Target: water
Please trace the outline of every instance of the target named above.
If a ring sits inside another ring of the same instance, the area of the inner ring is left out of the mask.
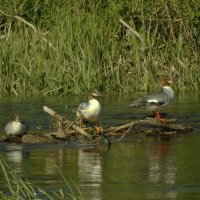
[[[79,148],[65,144],[53,145],[19,145],[2,143],[0,146],[0,156],[6,160],[9,164],[21,177],[26,178],[31,182],[43,188],[48,192],[57,191],[60,187],[65,191],[69,191],[59,173],[56,166],[60,168],[67,179],[74,182],[79,187],[86,199],[93,200],[99,200],[103,199],[107,200],[136,199],[179,199],[183,200],[200,199],[200,158],[199,154],[200,148],[200,136],[199,132],[200,128],[200,103],[199,105],[200,95],[192,93],[192,94],[181,95],[177,96],[173,104],[163,112],[167,112],[169,117],[176,117],[182,122],[193,127],[194,133],[186,136],[174,137],[166,141],[161,141],[160,139],[148,138],[137,136],[123,140],[122,142],[114,142],[109,149],[106,145],[104,146]],[[48,129],[50,121],[50,117],[41,110],[44,104],[64,115],[66,115],[73,120],[74,114],[70,111],[75,108],[86,97],[46,97],[34,98],[2,98],[0,102],[0,126],[1,134],[4,134],[3,129],[6,123],[11,117],[16,112],[31,125],[31,131],[42,131]],[[107,96],[100,99],[104,108],[101,121],[104,127],[128,122],[132,119],[144,118],[148,113],[143,111],[132,110],[127,106],[134,97],[133,95],[127,96],[116,96]],[[0,178],[0,189],[5,190],[5,185]]]

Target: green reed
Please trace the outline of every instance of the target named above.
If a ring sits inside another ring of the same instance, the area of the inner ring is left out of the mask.
[[[70,191],[68,194],[61,189],[57,192],[52,191],[51,193],[47,193],[46,191],[39,187],[32,184],[27,180],[24,180],[15,173],[8,165],[5,161],[0,160],[0,167],[2,171],[4,179],[5,179],[5,183],[9,189],[5,192],[0,191],[0,199],[7,200],[27,200],[38,199],[36,200],[45,199],[53,200],[56,199],[64,199],[79,200],[83,200],[84,198],[81,192],[77,186],[73,184],[76,188],[74,190],[72,187],[66,179],[58,167],[57,168],[61,175],[66,186]]]
[[[200,15],[200,3],[196,0],[182,4],[180,0],[158,1],[133,0],[111,1],[63,1],[18,0],[14,2],[10,0],[0,0],[0,95],[53,95],[76,94],[95,88],[108,92],[133,92],[137,90],[153,90],[158,87],[159,79],[165,76],[170,76],[175,80],[174,89],[179,90],[199,90],[200,81],[199,61],[200,41],[198,35],[200,31],[198,23]]]

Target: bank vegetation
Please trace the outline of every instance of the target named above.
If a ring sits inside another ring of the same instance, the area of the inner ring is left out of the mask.
[[[54,1],[46,0],[42,1],[34,0],[0,0],[0,95],[54,95],[77,94],[95,88],[109,93],[114,92],[123,93],[153,90],[158,87],[158,80],[164,76],[170,76],[175,80],[174,88],[181,91],[192,90],[199,90],[200,84],[199,56],[200,52],[200,28],[199,24],[200,18],[200,2],[196,0],[187,1],[175,0],[116,0],[112,1],[106,0],[93,1],[87,0],[82,1],[64,0]]]

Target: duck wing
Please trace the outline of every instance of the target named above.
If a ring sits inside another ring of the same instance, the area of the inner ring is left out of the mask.
[[[141,97],[135,101],[131,104],[130,103],[130,107],[140,107],[144,108],[149,105],[162,106],[163,106],[169,102],[169,98],[163,91],[162,89],[161,91],[154,93],[149,94],[142,97]]]
[[[89,107],[89,102],[85,103],[86,102],[82,103],[78,106],[77,110],[78,109],[79,111],[83,111]]]

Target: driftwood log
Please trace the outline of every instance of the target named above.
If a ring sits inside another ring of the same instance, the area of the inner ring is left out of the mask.
[[[131,122],[120,126],[112,127],[108,128],[104,130],[108,135],[117,135],[117,136],[121,135],[121,140],[125,135],[130,134],[128,135],[139,134],[137,133],[143,134],[147,136],[167,136],[181,134],[186,134],[191,133],[193,129],[189,126],[186,126],[177,122],[177,119],[165,119],[167,120],[163,123],[159,122],[154,118],[152,118],[149,117],[142,120],[135,120]]]
[[[83,129],[78,126],[72,121],[69,120],[65,117],[58,114],[54,111],[46,106],[44,106],[43,109],[44,111],[52,116],[54,121],[52,122],[55,123],[56,123],[58,131],[57,129],[56,131],[64,133],[65,136],[68,135],[76,133],[78,133],[83,136],[89,139],[90,139],[93,137],[89,134]]]
[[[29,133],[25,135],[19,136],[12,136],[10,135],[0,139],[0,141],[8,142],[23,143],[25,144],[30,143],[49,143],[72,142],[77,141],[82,143],[87,144],[93,144],[95,145],[101,143],[110,143],[110,139],[114,137],[119,140],[121,140],[125,137],[138,134],[142,134],[146,136],[160,136],[169,137],[173,135],[187,134],[192,132],[192,128],[188,126],[178,123],[177,119],[168,119],[163,123],[160,122],[153,118],[147,118],[138,120],[134,120],[126,124],[121,125],[113,127],[104,128],[104,131],[101,133],[96,132],[95,128],[90,126],[82,128],[77,125],[75,121],[71,121],[64,116],[62,116],[46,106],[42,109],[52,117],[52,118],[50,131],[48,133],[38,134]]]
[[[192,128],[188,126],[186,126],[177,122],[177,119],[168,119],[163,123],[160,122],[153,118],[146,118],[142,120],[134,120],[129,123],[118,126],[113,127],[105,128],[103,133],[97,133],[94,128],[90,127],[84,128],[86,129],[81,128],[72,121],[68,120],[67,118],[60,115],[51,109],[45,106],[43,108],[45,112],[46,112],[52,116],[54,120],[53,121],[54,127],[56,127],[57,128],[53,130],[55,131],[49,134],[57,138],[61,136],[63,139],[67,136],[71,135],[75,136],[79,136],[76,138],[80,138],[82,137],[86,139],[91,142],[98,141],[102,139],[103,138],[108,138],[111,136],[115,136],[119,138],[117,139],[122,139],[126,136],[129,135],[133,135],[141,133],[148,136],[167,136],[181,134],[187,134],[191,132],[192,132]],[[56,126],[55,126],[55,122],[56,122]]]

